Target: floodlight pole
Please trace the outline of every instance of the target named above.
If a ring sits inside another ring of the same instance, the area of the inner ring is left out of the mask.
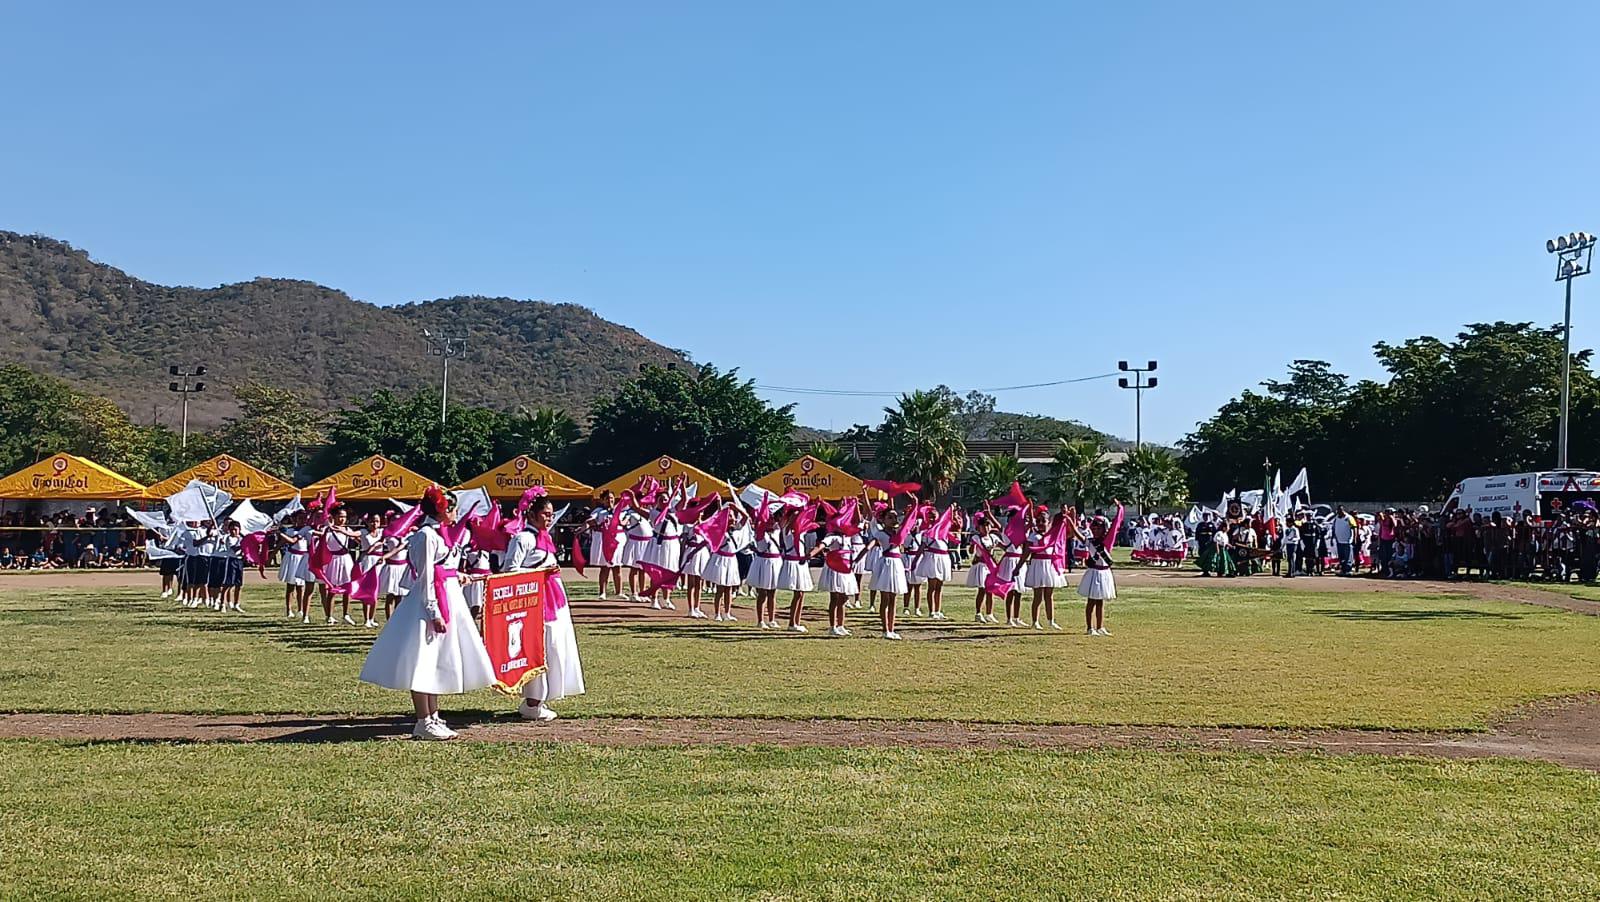
[[[1131,384],[1127,378],[1119,378],[1118,383],[1119,388],[1134,390],[1136,401],[1136,450],[1142,449],[1142,392],[1157,386],[1159,380],[1155,377],[1144,378],[1146,373],[1154,372],[1157,368],[1157,361],[1151,359],[1144,368],[1133,367],[1126,361],[1118,361],[1118,371],[1134,373]]]
[[[448,385],[449,363],[452,358],[463,356],[466,350],[467,341],[466,337],[451,337],[447,335],[436,336],[426,329],[422,332],[430,347],[430,353],[441,358],[442,364],[441,399],[441,425],[446,422],[448,406]]]
[[[1547,251],[1557,256],[1556,280],[1565,282],[1562,376],[1558,433],[1557,469],[1567,469],[1569,465],[1569,412],[1570,402],[1572,282],[1575,277],[1588,274],[1591,269],[1593,249],[1597,238],[1585,232],[1576,232],[1547,241]]]
[[[187,449],[187,432],[189,401],[190,394],[205,390],[205,383],[196,381],[191,383],[190,379],[197,379],[206,375],[206,366],[200,365],[192,369],[168,366],[169,376],[176,377],[182,380],[169,382],[169,391],[181,394],[181,425],[180,448]]]

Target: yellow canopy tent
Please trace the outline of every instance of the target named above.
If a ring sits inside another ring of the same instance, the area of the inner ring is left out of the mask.
[[[526,455],[518,456],[459,485],[457,489],[483,488],[495,500],[517,499],[529,488],[542,485],[553,498],[590,498],[594,493],[594,488],[565,475]]]
[[[80,457],[64,453],[53,455],[0,480],[0,500],[102,501],[107,500],[138,500],[145,497],[145,487],[127,477]]]
[[[268,501],[283,501],[291,499],[301,492],[296,487],[239,459],[223,454],[178,473],[148,487],[146,496],[152,499],[166,498],[180,491],[193,479],[213,485],[238,499],[250,499]]]
[[[780,495],[789,491],[800,491],[815,498],[834,500],[858,496],[864,489],[861,480],[834,466],[809,455],[805,455],[755,481],[754,485]]]
[[[729,497],[729,489],[726,480],[665,455],[642,465],[594,489],[595,496],[606,490],[619,494],[624,490],[631,488],[644,476],[650,476],[663,483],[679,476],[684,476],[690,484],[698,484],[698,494],[705,495],[714,492],[724,497]]]
[[[341,500],[383,500],[389,498],[404,500],[419,500],[432,481],[380,455],[374,455],[300,490],[308,497],[326,492],[330,487],[336,487],[336,497]]]

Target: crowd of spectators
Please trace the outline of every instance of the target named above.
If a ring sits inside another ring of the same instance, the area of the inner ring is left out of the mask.
[[[1600,576],[1600,512],[1593,503],[1580,500],[1569,508],[1553,510],[1541,518],[1528,511],[1482,513],[1456,509],[1435,513],[1425,506],[1412,510],[1385,509],[1374,514],[1357,514],[1338,508],[1328,513],[1297,509],[1283,525],[1265,523],[1259,516],[1227,520],[1208,516],[1193,528],[1192,538],[1200,567],[1207,575],[1231,576],[1267,572],[1284,577],[1331,574],[1398,579],[1506,579],[1594,583]]]
[[[0,570],[129,568],[144,566],[143,531],[119,508],[107,506],[98,509],[90,508],[81,513],[70,512],[11,511],[0,515]]]

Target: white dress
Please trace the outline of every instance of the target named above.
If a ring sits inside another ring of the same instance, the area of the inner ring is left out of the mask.
[[[926,577],[920,576],[918,570],[923,556],[921,552],[923,541],[922,535],[914,532],[908,540],[905,550],[905,559],[906,581],[909,587],[923,585],[926,581]]]
[[[620,551],[620,546],[608,561],[604,552],[604,531],[610,519],[610,511],[603,507],[596,507],[590,514],[587,521],[589,532],[588,560],[591,565],[603,567],[616,566]]]
[[[965,585],[970,588],[985,589],[990,569],[981,556],[975,554],[971,565],[968,570]],[[973,537],[973,544],[988,549],[992,553],[997,541],[993,535],[985,534]]]
[[[706,562],[701,571],[701,575],[704,580],[716,586],[734,587],[740,585],[740,576],[737,555],[740,540],[733,530],[728,530],[718,550],[708,553]]]
[[[353,560],[349,552],[351,545],[351,539],[330,527],[323,534],[323,541],[331,553],[330,559],[323,571],[323,578],[317,581],[335,591],[348,588],[351,582],[353,569]]]
[[[852,596],[859,594],[858,580],[854,572],[841,573],[826,564],[826,554],[817,583],[817,588],[825,593]],[[844,536],[832,535],[824,539],[821,544],[826,552],[842,552],[848,556],[853,556],[856,552],[852,550],[852,542]]]
[[[787,533],[782,536],[783,547],[781,564],[778,575],[778,588],[785,591],[809,592],[814,590],[815,586],[801,538],[791,533]]]
[[[405,596],[379,634],[367,656],[359,677],[362,681],[393,689],[435,694],[458,694],[494,684],[493,668],[462,592],[459,580],[451,576],[444,579],[444,599],[437,598],[432,574],[435,565],[454,571],[459,563],[459,549],[448,547],[438,533],[435,521],[413,534],[408,543],[409,560],[417,563],[418,572]],[[445,609],[450,613],[445,633],[434,632],[431,620]]]
[[[1093,555],[1078,586],[1078,594],[1086,599],[1097,600],[1111,600],[1116,598],[1115,582],[1109,565],[1095,566],[1100,563],[1097,555]]]
[[[654,530],[647,516],[637,511],[630,510],[623,515],[625,532],[619,550],[619,566],[632,567],[644,557],[654,535]]]
[[[531,679],[523,687],[524,700],[549,702],[585,693],[585,689],[575,632],[568,604],[562,603],[554,609],[554,616],[545,611],[544,633],[546,672]],[[505,571],[538,569],[549,564],[554,557],[554,542],[547,536],[536,536],[533,532],[525,530],[508,547]],[[565,594],[558,571],[550,576],[551,591],[560,591],[564,601]]]
[[[287,544],[283,551],[278,574],[279,581],[284,584],[294,586],[303,586],[309,577],[307,530],[292,527],[284,529],[281,533]]]
[[[1064,576],[1054,560],[1048,556],[1048,552],[1040,550],[1043,538],[1038,532],[1029,532],[1029,546],[1034,552],[1028,562],[1022,579],[1023,587],[1028,589],[1049,588],[1060,588],[1067,584]]]
[[[781,564],[776,542],[771,537],[770,532],[767,537],[757,539],[754,544],[752,561],[745,581],[752,589],[763,590],[772,590],[778,588],[778,578]]]
[[[378,595],[383,596],[399,596],[403,594],[402,579],[406,575],[407,565],[406,555],[402,553],[383,564],[379,577]],[[400,538],[385,537],[378,547],[378,554],[386,554],[402,546]]]
[[[871,578],[871,586],[874,591],[884,592],[896,595],[904,595],[908,590],[908,586],[902,548],[892,545],[893,537],[881,529],[874,529],[873,538],[882,550]]]
[[[936,579],[945,584],[950,581],[952,573],[951,560],[948,543],[942,540],[931,538],[925,538],[921,547],[921,553],[916,567],[918,577],[923,581]]]
[[[669,515],[661,522],[653,540],[648,542],[639,559],[673,573],[682,573],[681,561],[682,557],[682,528],[675,516]]]
[[[686,576],[703,578],[704,571],[710,562],[711,552],[706,539],[697,527],[690,527],[682,543],[683,557],[681,561],[681,572]]]

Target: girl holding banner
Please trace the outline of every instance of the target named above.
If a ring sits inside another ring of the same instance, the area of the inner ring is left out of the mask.
[[[584,693],[585,689],[576,638],[559,569],[556,546],[550,532],[554,520],[551,500],[544,495],[530,501],[523,515],[524,533],[508,546],[505,570],[551,570],[543,607],[546,671],[525,683],[523,690],[523,702],[519,713],[523,719],[544,722],[556,719],[557,714],[547,706],[549,702]],[[525,539],[530,533],[534,539],[531,543]]]
[[[439,486],[430,486],[420,502],[425,524],[411,535],[406,547],[412,584],[369,652],[359,677],[362,681],[410,693],[417,718],[412,737],[423,740],[449,740],[457,736],[439,716],[438,695],[463,693],[495,684],[494,671],[479,632],[463,597],[459,572],[461,527],[454,523],[455,502]]]

